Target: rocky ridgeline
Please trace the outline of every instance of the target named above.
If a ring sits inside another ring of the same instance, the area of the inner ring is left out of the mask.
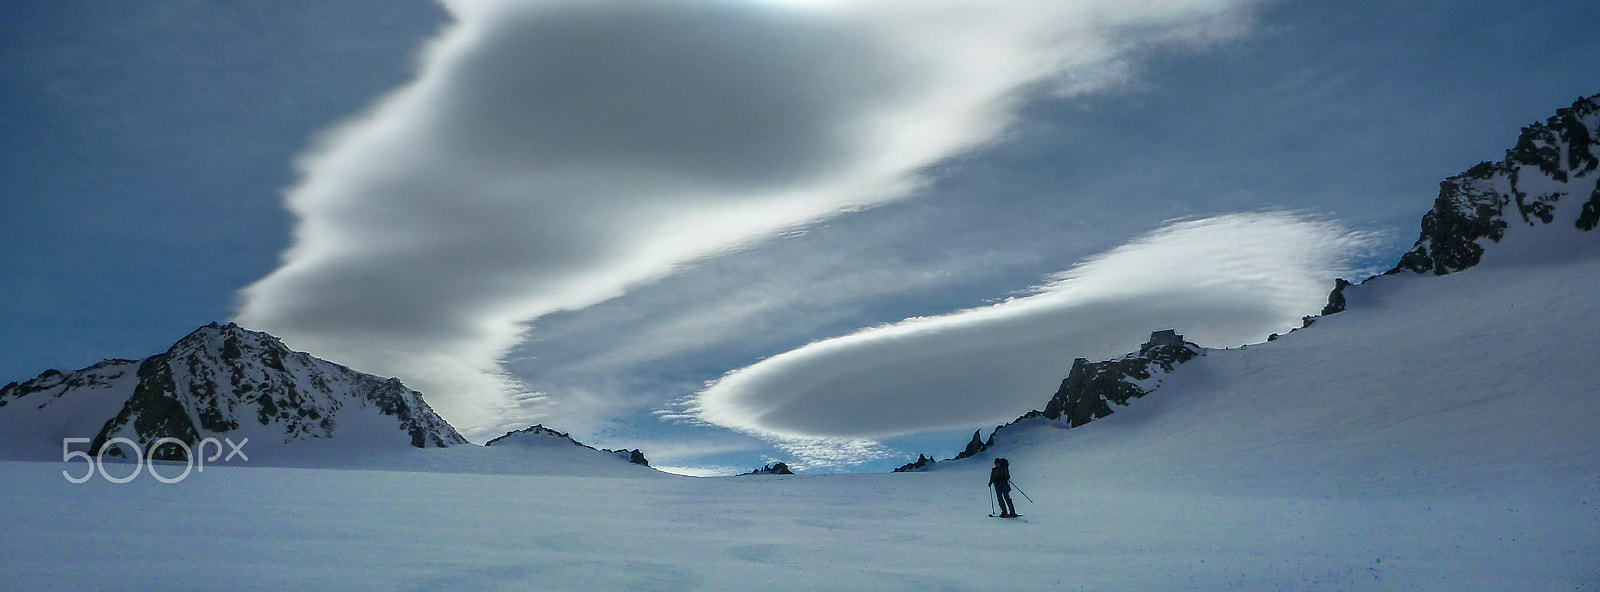
[[[1477,266],[1484,251],[1484,241],[1500,242],[1510,227],[1549,225],[1562,222],[1588,232],[1600,224],[1600,186],[1596,186],[1596,169],[1600,167],[1600,94],[1576,100],[1571,107],[1560,109],[1549,120],[1524,127],[1516,144],[1500,162],[1482,162],[1463,173],[1443,180],[1432,209],[1422,217],[1420,238],[1389,273],[1412,272],[1442,275]]]
[[[1068,427],[1077,427],[1112,414],[1112,405],[1126,406],[1130,400],[1148,395],[1160,385],[1160,375],[1173,372],[1177,366],[1203,354],[1201,346],[1185,341],[1174,329],[1152,332],[1149,342],[1143,344],[1138,352],[1112,360],[1091,362],[1084,358],[1077,358],[1055,394],[1047,403],[1043,411],[1035,410],[1023,415],[1010,424],[1041,417]],[[962,452],[950,460],[958,460],[974,456],[994,445],[996,435],[1007,426],[1000,426],[993,431],[987,441],[981,438],[981,430],[977,431]],[[932,458],[919,454],[918,460],[899,467],[894,472],[926,470],[937,462]]]
[[[598,451],[613,455],[624,461],[648,467],[649,463],[640,449],[598,449],[584,444],[574,439],[567,433],[558,431],[539,425],[535,425],[528,428],[510,432],[489,441],[485,445],[490,447],[516,445],[540,445],[554,442],[568,444],[582,448]]]
[[[1076,358],[1068,375],[1040,415],[1051,421],[1063,420],[1071,427],[1078,427],[1113,413],[1111,405],[1127,406],[1129,400],[1145,396],[1154,390],[1161,383],[1157,375],[1174,372],[1175,367],[1203,353],[1198,345],[1183,340],[1182,336],[1170,329],[1152,333],[1150,340],[1141,346],[1139,352],[1117,359],[1091,363],[1086,358]]]
[[[1600,94],[1579,99],[1544,122],[1524,127],[1515,145],[1500,162],[1483,162],[1443,181],[1432,209],[1422,217],[1420,238],[1386,275],[1408,272],[1444,275],[1479,265],[1487,243],[1501,242],[1510,228],[1568,224],[1585,233],[1600,225],[1600,132]],[[1177,366],[1203,353],[1202,349],[1169,330],[1156,332],[1138,353],[1097,363],[1078,357],[1061,386],[1042,411],[1032,411],[996,429],[984,443],[977,433],[962,454],[951,460],[969,457],[993,445],[997,434],[1007,426],[1037,418],[1076,427],[1112,414],[1112,405],[1127,405],[1129,401],[1149,394],[1160,384],[1159,375],[1173,372]],[[1356,284],[1338,278],[1320,315],[1325,316],[1346,310],[1345,290]],[[924,470],[936,464],[934,459],[920,454],[918,460],[894,470],[898,472]],[[1303,326],[1310,326],[1318,317],[1306,316]]]
[[[965,459],[976,455],[986,450],[994,444],[994,433],[992,433],[987,441],[981,437],[981,430],[975,430],[972,438],[964,449],[954,457],[945,461]],[[911,472],[925,470],[931,467],[937,462],[934,457],[920,454],[917,460],[894,469],[892,472]]]
[[[94,435],[89,449],[97,450],[111,438],[129,438],[145,449],[161,438],[175,438],[192,447],[202,438],[244,433],[257,438],[270,437],[283,443],[312,439],[334,438],[340,434],[341,420],[353,414],[378,415],[392,422],[393,442],[419,448],[451,446],[468,443],[453,427],[436,414],[417,391],[406,388],[398,379],[377,377],[291,350],[271,335],[213,323],[192,332],[163,353],[138,361],[110,359],[78,372],[46,371],[35,379],[0,387],[0,406],[16,405],[42,413],[54,405],[73,405],[75,399],[91,397],[122,401],[113,416],[90,420],[101,427]],[[182,448],[169,445],[154,451],[155,459],[184,460]],[[30,418],[19,414],[8,418],[26,422]],[[112,447],[107,454],[121,455],[121,447]]]
[[[761,468],[753,470],[750,472],[741,474],[738,476],[761,475],[794,475],[793,471],[784,462],[776,462],[776,463],[765,465]]]

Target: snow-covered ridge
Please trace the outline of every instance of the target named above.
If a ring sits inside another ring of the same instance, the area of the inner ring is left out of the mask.
[[[612,455],[627,462],[648,467],[650,463],[640,449],[598,449],[584,444],[574,439],[567,433],[545,427],[541,424],[520,430],[510,432],[486,442],[485,447],[512,447],[533,448],[568,445]]]

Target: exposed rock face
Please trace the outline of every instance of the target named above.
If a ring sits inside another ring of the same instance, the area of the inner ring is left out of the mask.
[[[1173,329],[1154,331],[1149,340],[1140,346],[1140,351],[1118,359],[1092,363],[1083,358],[1076,359],[1068,375],[1043,411],[1030,411],[1010,423],[997,427],[985,442],[981,437],[981,430],[976,431],[964,450],[949,461],[972,457],[993,446],[998,436],[1006,427],[1022,422],[1041,418],[1054,422],[1064,422],[1070,427],[1077,427],[1112,413],[1111,404],[1126,406],[1129,400],[1147,395],[1159,386],[1159,375],[1173,372],[1177,366],[1203,354],[1203,348],[1187,341]],[[896,468],[893,472],[907,472],[925,470],[934,467],[935,459],[919,454],[918,460]]]
[[[486,442],[486,446],[506,446],[510,445],[539,446],[553,444],[570,445],[613,455],[624,461],[648,467],[650,463],[640,449],[625,450],[597,449],[573,439],[568,433],[557,431],[538,424],[525,429],[510,432]]]
[[[615,450],[609,449],[604,449],[603,452],[611,453],[621,459],[631,463],[648,467],[650,463],[640,449],[619,449]]]
[[[741,474],[741,476],[748,475],[790,475],[794,474],[790,468],[784,462],[776,462],[754,470],[748,473]]]
[[[214,323],[194,331],[165,352],[140,361],[109,360],[77,372],[48,371],[25,383],[12,383],[0,390],[0,404],[39,401],[34,412],[76,404],[64,401],[93,398],[122,401],[114,416],[96,420],[102,427],[93,436],[89,450],[97,450],[111,438],[129,438],[145,449],[161,438],[176,438],[193,448],[201,438],[236,434],[288,443],[300,440],[340,437],[342,418],[375,415],[393,423],[375,438],[383,441],[391,428],[394,442],[419,448],[451,446],[468,443],[454,428],[437,415],[416,391],[408,389],[396,379],[375,377],[299,352],[291,351],[272,335]],[[156,459],[183,460],[183,449],[173,444],[152,452]],[[372,444],[372,422],[363,421],[361,442]],[[5,421],[28,422],[29,415],[6,416]],[[112,447],[107,455],[121,455],[121,447]]]
[[[1600,188],[1594,183],[1600,159],[1600,95],[1578,99],[1570,108],[1560,109],[1550,120],[1525,127],[1515,145],[1499,163],[1483,162],[1461,174],[1444,180],[1432,209],[1422,217],[1420,238],[1389,273],[1406,271],[1443,275],[1477,266],[1484,251],[1484,241],[1500,242],[1511,228],[1565,223],[1587,232],[1600,224]]]
[[[957,455],[953,460],[967,458],[977,455],[985,450],[993,444],[993,434],[987,442],[980,438],[981,430],[975,430],[974,435],[962,452]]]
[[[897,468],[892,471],[897,473],[904,472],[912,472],[924,470],[934,465],[936,461],[934,458],[919,454],[918,459],[912,463],[908,463]]]
[[[1324,316],[1338,313],[1346,309],[1346,299],[1344,295],[1344,290],[1353,284],[1342,278],[1336,278],[1334,288],[1329,294],[1328,302],[1322,310],[1320,314]],[[1304,326],[1309,326],[1313,320],[1309,317],[1305,319]]]
[[[1186,342],[1172,330],[1154,332],[1150,341],[1142,345],[1139,352],[1119,359],[1091,363],[1085,358],[1076,358],[1069,373],[1041,414],[1051,421],[1065,419],[1072,428],[1112,414],[1111,404],[1127,406],[1128,400],[1144,396],[1156,387],[1151,382],[1158,373],[1171,373],[1176,366],[1202,353],[1198,345]]]
[[[954,457],[945,461],[958,460],[974,456],[986,450],[994,444],[994,435],[992,431],[988,441],[981,438],[981,430],[975,430],[972,438],[964,449]],[[925,470],[932,467],[937,462],[934,458],[919,454],[918,460],[894,469],[893,472],[909,472]]]

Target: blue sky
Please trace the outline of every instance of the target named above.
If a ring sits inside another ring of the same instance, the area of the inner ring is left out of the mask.
[[[1600,8],[1574,2],[1193,2],[1136,7],[1104,2],[945,3],[924,12],[891,3],[662,2],[645,11],[616,4],[547,2],[529,9],[403,2],[281,3],[258,6],[22,2],[0,24],[0,232],[8,239],[0,255],[0,381],[161,351],[199,324],[236,318],[325,358],[408,380],[477,440],[517,424],[541,421],[595,445],[643,447],[656,464],[712,470],[783,459],[819,470],[881,470],[924,452],[948,457],[973,431],[1043,404],[1074,356],[1112,357],[1166,325],[1217,348],[1258,340],[1316,310],[1327,279],[1384,266],[1409,244],[1441,178],[1502,154],[1521,127],[1600,89]]]

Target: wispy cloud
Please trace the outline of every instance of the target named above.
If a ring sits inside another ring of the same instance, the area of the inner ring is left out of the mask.
[[[1076,357],[1105,358],[1134,350],[1151,330],[1172,327],[1202,345],[1221,347],[1253,342],[1298,325],[1302,316],[1320,311],[1335,277],[1349,274],[1348,264],[1377,243],[1369,233],[1348,230],[1336,223],[1285,213],[1253,213],[1178,222],[1073,267],[1027,295],[987,307],[904,321],[817,342],[727,374],[694,397],[688,413],[699,420],[765,437],[782,446],[795,439],[807,443],[792,452],[830,462],[817,453],[818,439],[839,441],[836,451],[856,448],[863,441],[922,431],[1002,422],[1043,404]]]
[[[280,268],[244,290],[239,321],[281,335],[294,346],[373,372],[397,375],[425,392],[445,416],[470,431],[492,431],[535,410],[513,398],[524,389],[504,373],[501,360],[526,336],[528,322],[554,312],[585,308],[672,273],[678,266],[836,213],[906,197],[920,187],[922,168],[997,139],[1030,92],[1089,93],[1124,81],[1130,60],[1151,47],[1201,43],[1239,33],[1241,0],[1119,1],[966,0],[789,3],[709,0],[647,3],[587,0],[523,2],[451,0],[455,22],[427,47],[414,81],[383,98],[370,111],[333,130],[300,161],[301,179],[287,194],[299,226]]]

